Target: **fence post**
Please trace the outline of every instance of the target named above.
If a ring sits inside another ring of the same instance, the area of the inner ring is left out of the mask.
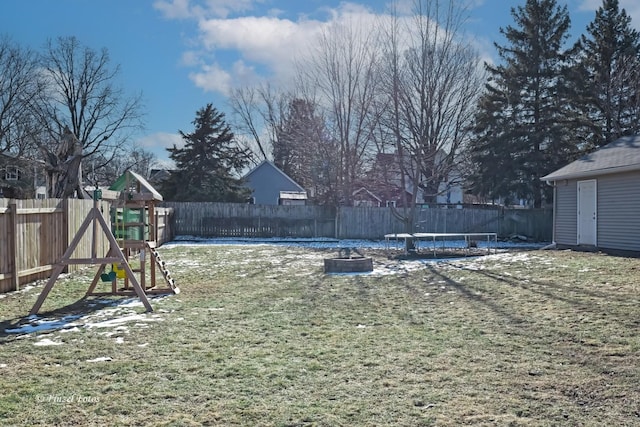
[[[17,205],[15,201],[11,201],[8,206],[9,208],[9,244],[10,248],[9,248],[11,283],[15,291],[19,291],[19,277],[18,254],[18,247],[17,212]]]
[[[65,231],[63,235],[63,254],[69,246],[70,240],[69,232],[71,232],[70,227],[70,205],[69,200],[70,199],[66,198],[62,200],[63,214],[63,228]],[[69,267],[67,264],[63,269],[62,273],[69,273]],[[55,261],[58,262],[58,260]]]

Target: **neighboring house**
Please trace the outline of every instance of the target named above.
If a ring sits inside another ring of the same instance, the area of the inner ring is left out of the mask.
[[[352,195],[353,205],[357,207],[379,207],[383,206],[382,199],[364,187],[360,187],[359,189],[354,191]]]
[[[438,194],[435,201],[439,204],[462,204],[464,200],[464,192],[461,183],[461,175],[458,170],[454,168],[449,173],[448,180],[442,181],[439,185]]]
[[[605,250],[640,251],[640,135],[623,137],[595,151],[542,178],[554,187],[554,202],[553,239],[558,247],[584,247],[599,248]]]
[[[307,200],[307,193],[303,188],[271,162],[265,160],[245,175],[243,178],[246,187],[252,191],[252,203],[266,205],[305,205]]]
[[[361,183],[366,190],[374,194],[381,199],[381,206],[394,206],[401,207],[405,199],[411,202],[414,189],[410,174],[405,173],[405,197],[403,197],[401,172],[397,153],[378,153],[367,181]],[[461,184],[460,173],[454,169],[449,174],[448,179],[440,183],[436,200],[436,204],[462,204],[464,193]],[[426,198],[422,190],[417,188],[416,203],[420,204],[425,203]],[[406,159],[407,164],[405,170],[413,169]],[[441,154],[438,158],[442,158],[445,154]]]
[[[43,199],[47,197],[46,192],[46,176],[41,162],[28,159],[20,158],[4,153],[0,153],[0,197],[22,199],[38,198]]]

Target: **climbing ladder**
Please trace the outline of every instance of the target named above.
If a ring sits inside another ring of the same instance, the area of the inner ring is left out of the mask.
[[[154,247],[147,245],[147,249],[151,254],[153,258],[154,264],[158,267],[164,278],[167,283],[174,294],[178,294],[180,291],[175,281],[171,276],[166,264]],[[154,274],[155,270],[152,266],[152,277]]]

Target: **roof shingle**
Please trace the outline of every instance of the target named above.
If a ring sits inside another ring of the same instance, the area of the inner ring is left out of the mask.
[[[640,135],[622,137],[579,159],[541,178],[543,181],[556,181],[564,179],[586,178],[600,175],[627,171],[640,170]]]

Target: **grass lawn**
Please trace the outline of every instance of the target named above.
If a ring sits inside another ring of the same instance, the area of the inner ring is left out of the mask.
[[[159,248],[182,292],[178,295],[151,299],[155,312],[145,314],[142,306],[130,298],[81,299],[96,271],[92,269],[59,280],[36,319],[26,317],[42,286],[0,297],[0,425],[240,425],[282,426],[557,425],[640,425],[640,259],[561,251],[516,252],[440,262],[390,260],[378,253],[374,273],[363,275],[324,275],[322,261],[336,252],[268,245],[230,246],[185,245]]]

